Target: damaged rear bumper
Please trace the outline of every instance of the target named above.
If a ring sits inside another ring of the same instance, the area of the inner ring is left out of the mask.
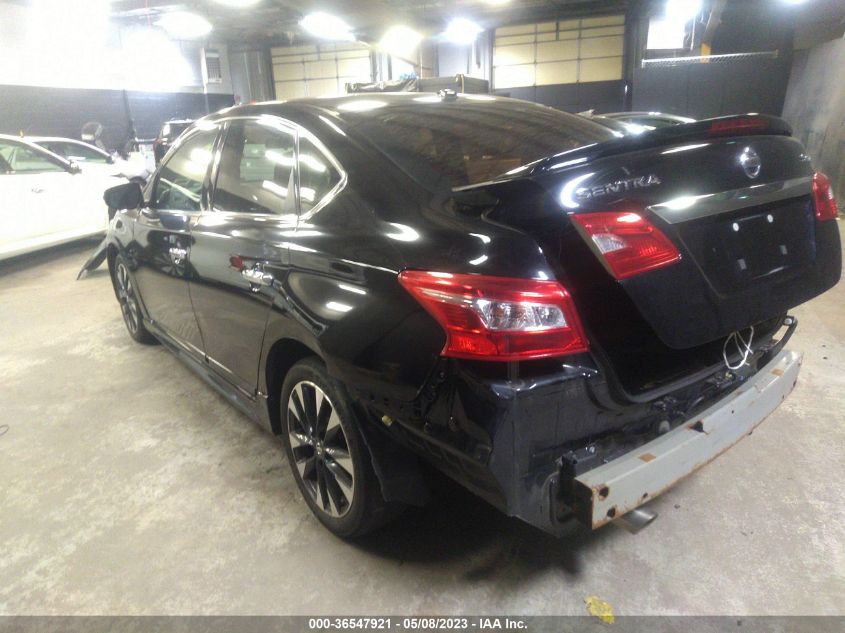
[[[743,385],[705,411],[667,433],[614,460],[583,473],[573,480],[572,512],[581,523],[593,529],[599,528],[652,499],[721,454],[751,432],[785,399],[795,385],[802,361],[802,355],[791,351],[782,351]]]

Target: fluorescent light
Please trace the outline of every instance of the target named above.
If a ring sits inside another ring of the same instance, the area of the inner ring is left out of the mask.
[[[697,16],[702,10],[702,0],[667,0],[665,13],[667,20],[674,22],[680,22],[684,23],[688,22]]]
[[[212,24],[200,15],[184,11],[176,11],[163,14],[156,24],[163,28],[173,37],[179,39],[192,39],[202,37],[208,34],[213,29]]]
[[[408,26],[399,25],[389,28],[379,42],[379,46],[384,52],[401,58],[410,59],[424,37],[419,33]]]
[[[466,18],[454,18],[448,25],[446,30],[443,35],[446,40],[453,43],[467,45],[472,44],[484,29],[476,23]]]
[[[303,18],[300,24],[308,33],[318,38],[336,41],[355,41],[355,37],[350,26],[339,17],[323,12],[315,12],[307,15]]]
[[[182,53],[178,44],[169,38],[161,29],[141,27],[128,30],[125,35],[122,53],[119,58],[121,65],[121,75],[126,78],[125,83],[128,88],[139,90],[152,90],[173,89],[183,86],[193,85],[200,81],[194,74],[193,70]],[[167,72],[162,73],[161,68],[166,68]]]

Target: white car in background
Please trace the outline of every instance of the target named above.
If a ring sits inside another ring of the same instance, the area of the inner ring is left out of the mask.
[[[71,241],[103,233],[107,230],[109,219],[108,210],[103,200],[104,190],[125,182],[124,178],[95,170],[83,170],[77,163],[63,158],[19,137],[0,135],[0,260]]]
[[[154,167],[153,162],[152,170],[141,153],[133,153],[125,160],[98,147],[75,139],[56,137],[41,137],[29,136],[24,139],[79,165],[83,171],[96,171],[109,175],[118,175],[130,180],[135,179],[142,179],[145,183]]]

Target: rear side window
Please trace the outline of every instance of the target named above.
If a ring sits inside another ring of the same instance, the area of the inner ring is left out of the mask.
[[[42,143],[42,145],[54,153],[74,161],[86,163],[109,163],[108,157],[91,148],[73,143],[54,142]]]
[[[53,161],[47,156],[34,149],[21,144],[4,142],[0,142],[0,156],[8,167],[8,169],[16,173],[34,173],[57,172],[65,171],[61,165]]]
[[[236,121],[230,124],[223,146],[214,195],[214,208],[219,211],[259,214],[282,214],[295,213],[295,171],[296,133],[292,128],[270,121]]]
[[[322,202],[335,188],[340,183],[342,178],[339,172],[324,154],[312,141],[305,137],[301,137],[299,145],[300,193],[300,199],[301,209],[303,213],[309,212]]]
[[[152,199],[152,207],[160,210],[169,210],[193,212],[200,210],[203,184],[212,158],[212,152],[217,133],[216,129],[212,131],[198,131],[183,142],[162,167],[159,173]]]
[[[589,120],[539,105],[514,101],[495,101],[485,96],[471,95],[459,98],[456,103],[424,102],[431,97],[418,97],[419,103],[403,103],[360,113],[343,115],[349,126],[357,130],[414,179],[431,188],[458,187],[484,182],[539,159],[590,144],[612,139],[615,135],[609,129]]]

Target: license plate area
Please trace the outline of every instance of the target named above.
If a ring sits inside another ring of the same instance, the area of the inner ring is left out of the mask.
[[[814,220],[810,196],[788,200],[691,222],[680,228],[681,239],[700,269],[717,292],[727,294],[768,279],[778,278],[797,272],[815,260],[815,243]]]

